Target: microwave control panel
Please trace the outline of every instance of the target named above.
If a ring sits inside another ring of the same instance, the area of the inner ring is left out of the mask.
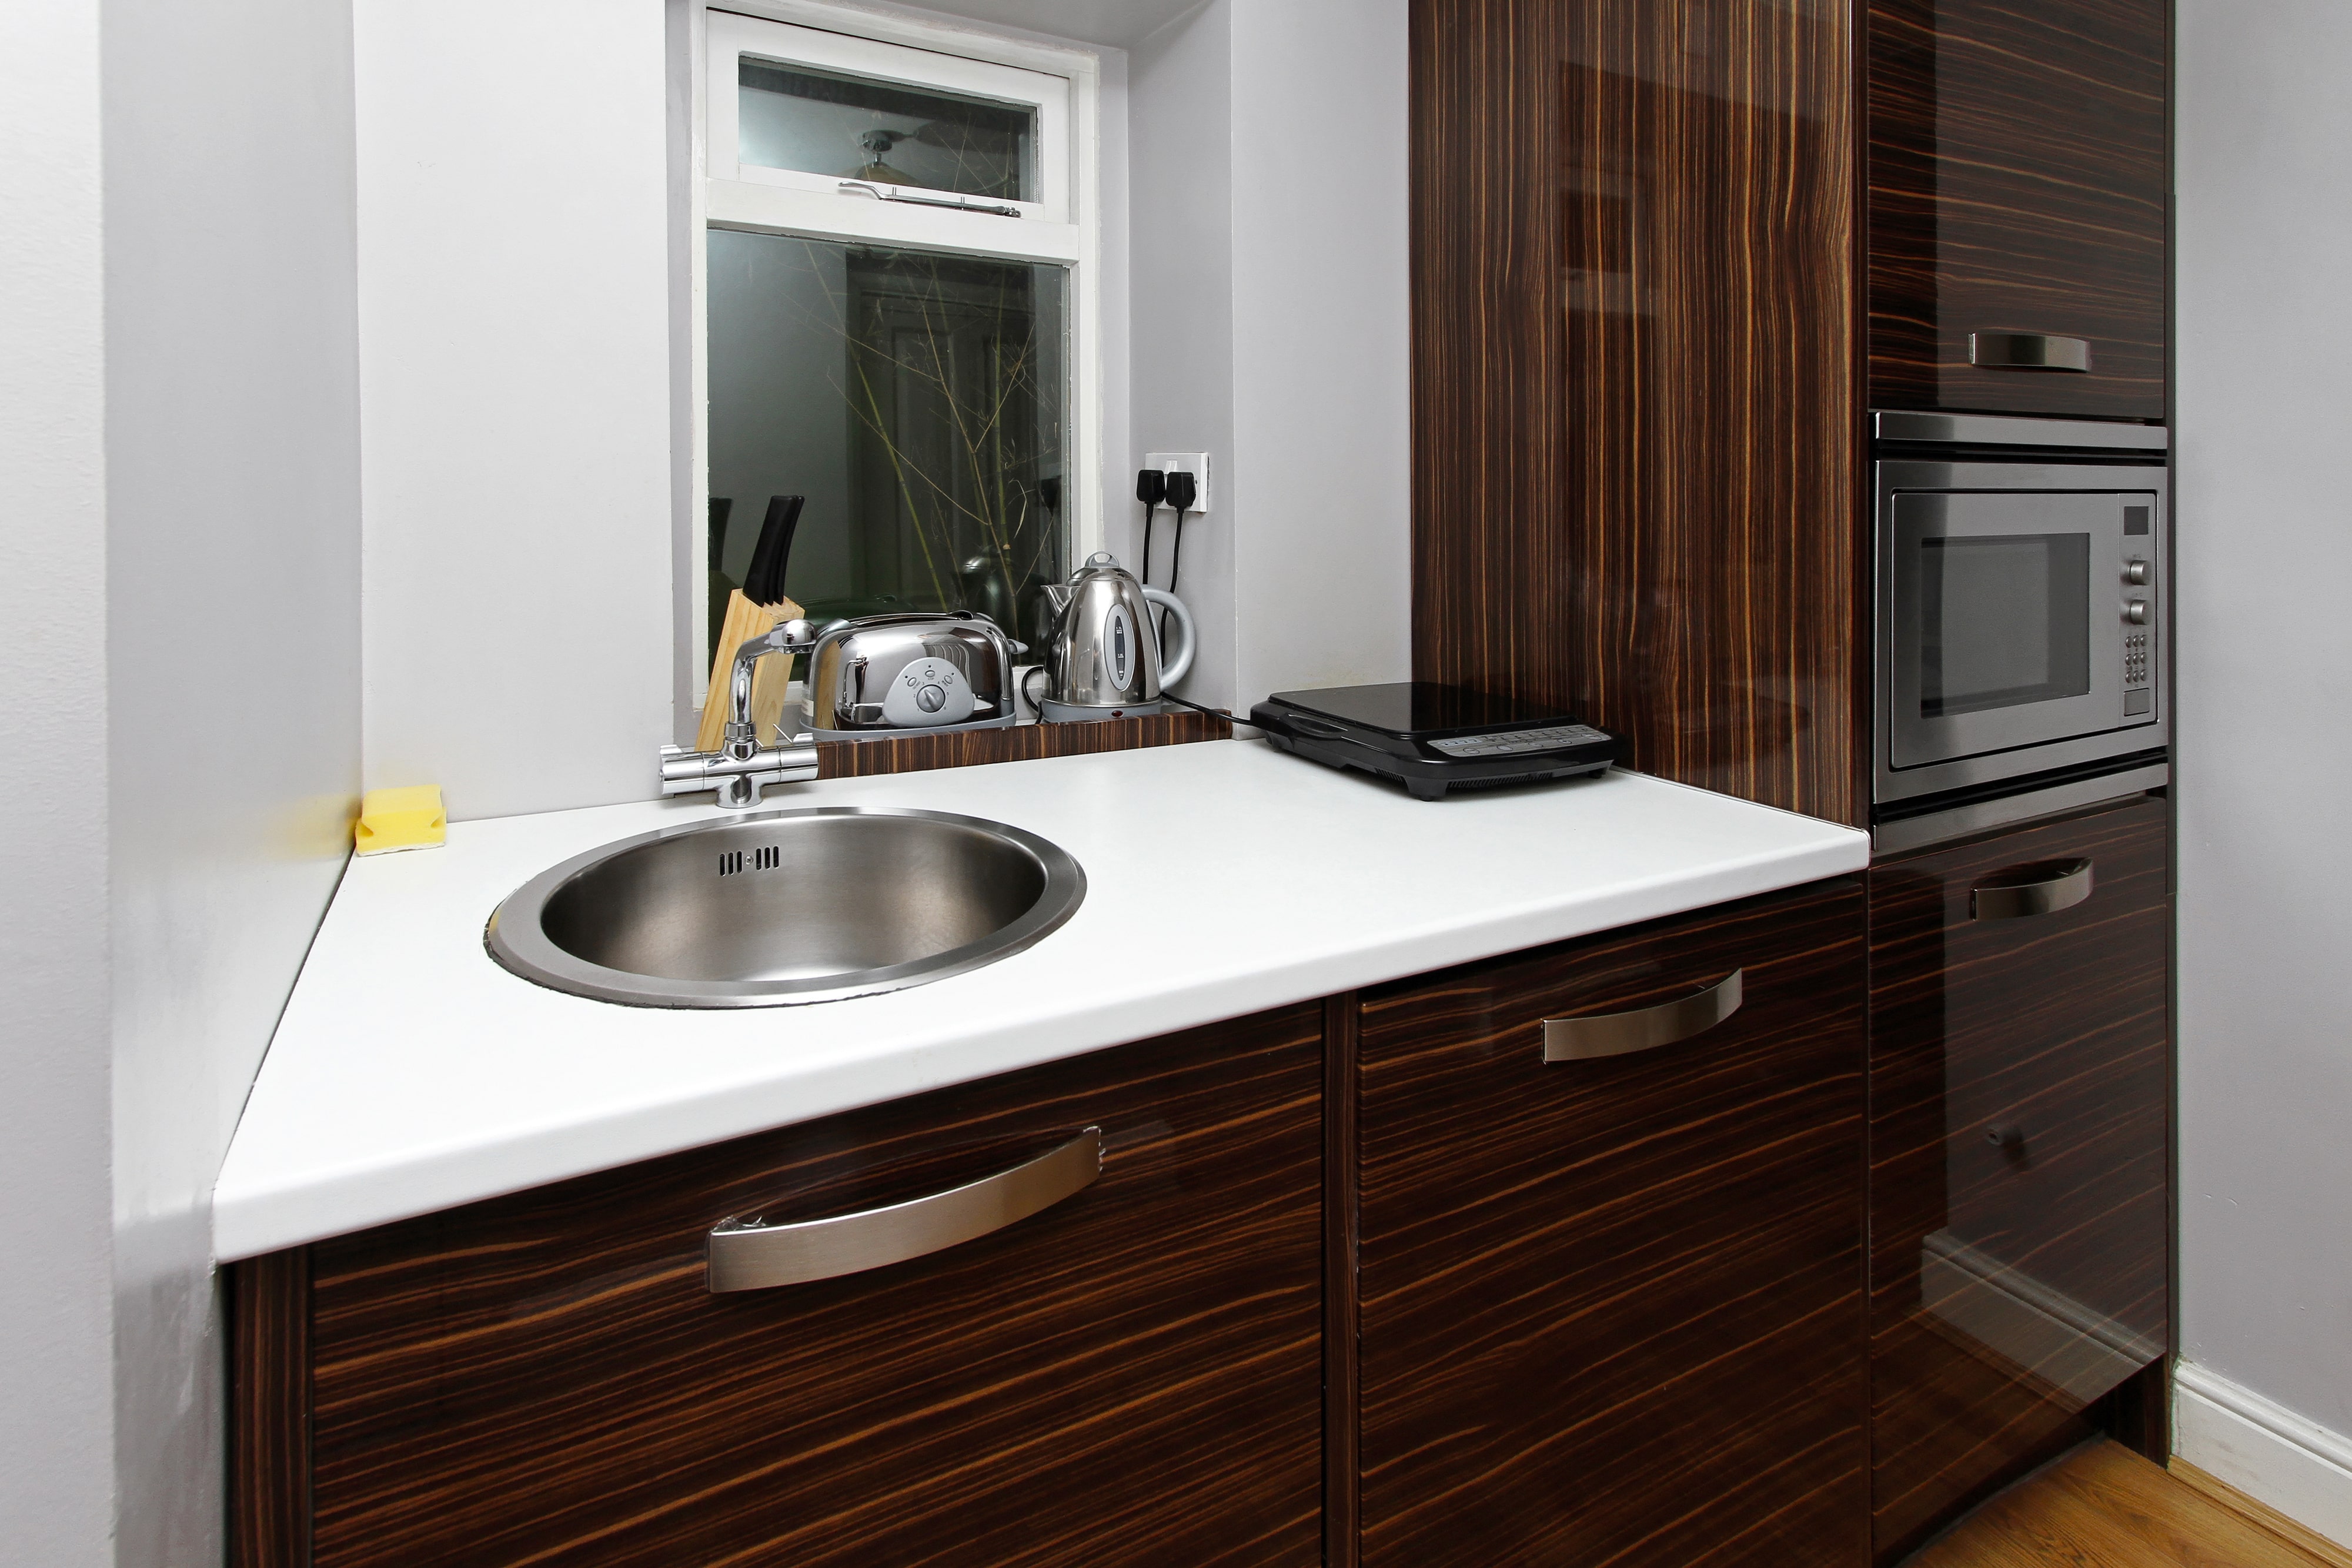
[[[2150,504],[2126,504],[2125,507],[2125,557],[2122,564],[2124,638],[2124,711],[2126,717],[2147,715],[2152,707],[2152,625],[2155,587]]]

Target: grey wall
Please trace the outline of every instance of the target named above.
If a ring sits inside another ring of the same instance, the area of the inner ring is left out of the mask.
[[[186,8],[157,0],[63,1],[0,10],[0,782],[10,803],[0,836],[0,1016],[6,1017],[0,1292],[0,1556],[30,1564],[212,1564],[222,1553],[219,1322],[210,1264],[208,1196],[238,1109],[339,871],[358,768],[356,388],[349,28],[338,5],[247,0]]]
[[[1182,572],[1176,590],[1193,614],[1202,643],[1181,691],[1196,701],[1222,706],[1234,701],[1238,649],[1233,577],[1233,542],[1236,514],[1247,505],[1233,486],[1234,443],[1234,0],[1212,0],[1135,46],[1129,60],[1130,322],[1132,353],[1130,459],[1124,485],[1108,485],[1111,548],[1131,565],[1140,560],[1141,517],[1132,499],[1133,466],[1147,451],[1208,451],[1212,465],[1212,513],[1184,526]],[[1166,516],[1155,536],[1156,584],[1166,586],[1171,549]],[[1129,545],[1118,546],[1122,522]]]
[[[110,1560],[111,1408],[108,1100],[105,570],[99,7],[96,0],[0,6],[0,1556],[45,1568],[92,1568]]]
[[[362,359],[365,778],[369,787],[439,783],[453,818],[482,818],[645,798],[656,791],[657,747],[673,738],[675,677],[666,9],[655,0],[355,0]]]
[[[1410,396],[1407,0],[1234,0],[1233,171],[1234,512],[1232,569],[1237,633],[1237,712],[1276,690],[1402,680],[1410,677]]]
[[[2343,475],[2352,385],[2352,100],[2342,78],[2352,56],[2352,10],[2338,0],[2179,0],[2178,499],[2181,1339],[2187,1355],[2338,1432],[2352,1431],[2352,1053],[2342,981],[2352,936],[2352,833],[2345,824],[2352,737],[2344,717],[2352,674],[2344,624],[2325,602],[2330,588],[2352,575],[2352,512]]]
[[[210,1563],[220,1556],[221,1348],[210,1265],[209,1194],[252,1079],[343,862],[359,780],[359,479],[352,45],[349,6],[315,0],[107,0],[103,31],[105,100],[108,794],[110,911],[118,1563]]]
[[[1212,0],[1137,44],[1130,61],[1133,437],[1135,450],[1210,450],[1214,509],[1186,528],[1181,591],[1201,623],[1204,646],[1184,695],[1241,711],[1276,689],[1402,679],[1409,674],[1409,400],[1405,0]]]

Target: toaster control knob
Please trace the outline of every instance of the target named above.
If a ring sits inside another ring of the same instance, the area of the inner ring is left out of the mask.
[[[971,718],[977,706],[976,695],[969,679],[956,664],[945,659],[926,657],[908,662],[890,681],[880,705],[882,727],[918,728],[959,724]]]
[[[2146,585],[2150,580],[2149,563],[2145,559],[2136,558],[2126,560],[2124,569],[2124,578],[2126,582],[2135,585]]]
[[[2125,621],[2135,625],[2146,625],[2148,621],[2148,601],[2135,599],[2125,602],[2123,612]]]

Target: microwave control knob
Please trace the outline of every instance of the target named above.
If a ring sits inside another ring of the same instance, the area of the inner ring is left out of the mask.
[[[2146,585],[2150,580],[2149,563],[2142,559],[2131,559],[2125,563],[2124,577],[2126,582],[2135,585]]]
[[[2135,625],[2146,625],[2148,621],[2148,607],[2146,600],[2130,600],[2124,605],[2123,615],[2126,622]]]

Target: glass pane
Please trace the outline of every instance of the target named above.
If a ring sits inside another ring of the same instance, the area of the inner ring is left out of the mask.
[[[739,58],[739,162],[1003,200],[1039,201],[1034,107],[957,95],[746,57]]]
[[[712,229],[709,237],[709,412],[712,625],[748,567],[772,495],[805,496],[784,588],[814,620],[907,610],[969,609],[991,615],[1013,636],[1041,646],[1047,611],[1042,587],[1065,576],[1066,272],[1060,267]]]
[[[2084,695],[2090,688],[2088,535],[2070,532],[2043,535],[1926,538],[1921,540],[1921,713],[1924,717],[1947,716]]]

